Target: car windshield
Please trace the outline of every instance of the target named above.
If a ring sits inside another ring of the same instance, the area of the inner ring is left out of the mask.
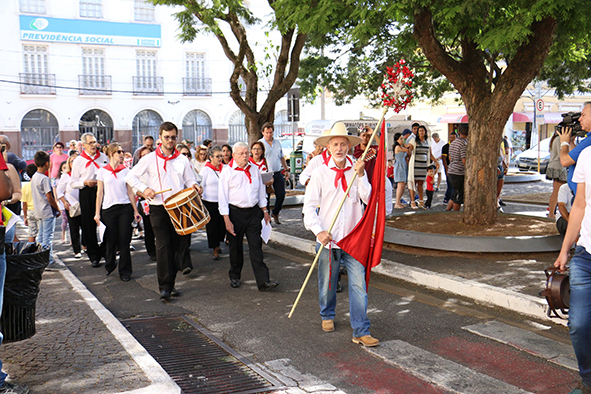
[[[283,149],[292,149],[293,145],[293,141],[290,139],[284,139],[286,140],[281,140],[281,144]]]

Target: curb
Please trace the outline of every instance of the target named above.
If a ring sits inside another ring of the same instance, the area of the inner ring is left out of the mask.
[[[68,268],[59,271],[62,275],[93,311],[101,320],[112,334],[141,369],[152,384],[146,387],[119,393],[122,394],[181,394],[181,389],[159,364],[145,349],[128,331],[121,323],[86,287]],[[58,256],[54,252],[54,259],[62,263]]]
[[[567,325],[567,320],[551,319],[546,315],[548,307],[545,300],[536,297],[454,276],[435,272],[382,259],[382,263],[371,270],[375,273],[418,285],[466,297],[484,305],[500,307],[516,312],[543,320],[550,321],[560,325]],[[315,255],[314,247],[316,242],[273,231],[271,235],[271,241],[285,246],[303,251]]]

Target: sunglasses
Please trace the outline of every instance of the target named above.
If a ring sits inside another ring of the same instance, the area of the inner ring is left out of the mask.
[[[177,136],[162,136],[162,139],[166,140],[170,140],[174,141],[177,140]]]
[[[182,155],[184,155],[188,157],[191,155],[188,153],[182,153]]]
[[[124,150],[117,150],[116,153],[120,154],[124,154],[125,153]]]

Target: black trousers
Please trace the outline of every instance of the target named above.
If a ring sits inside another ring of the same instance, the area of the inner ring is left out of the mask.
[[[131,204],[118,204],[101,210],[101,221],[105,224],[106,228],[103,244],[106,244],[106,252],[105,257],[106,263],[105,268],[109,271],[115,270],[117,264],[116,252],[119,251],[119,272],[120,276],[130,276],[132,273],[132,266],[130,248],[132,236],[133,209]]]
[[[431,207],[434,191],[428,190],[426,190],[427,199],[424,205],[425,207],[429,208]]]
[[[138,204],[138,211],[142,217],[142,221],[144,229],[144,242],[147,253],[151,257],[156,255],[155,238],[154,232],[152,226],[149,215],[146,215],[143,209],[143,205],[141,201]]]
[[[183,236],[177,234],[168,214],[163,206],[159,205],[150,205],[150,221],[155,235],[155,239],[157,263],[157,273],[159,288],[160,291],[165,290],[170,291],[174,288],[177,271],[188,261],[190,263],[189,249],[191,240],[191,234]]]
[[[68,220],[71,242],[75,254],[81,253],[81,234],[80,236],[81,230],[81,215],[74,217],[70,217],[69,211],[66,209],[67,220]]]
[[[86,244],[88,257],[91,262],[100,260],[104,255],[105,248],[104,245],[99,246],[98,241],[96,236],[97,226],[94,220],[96,201],[97,187],[84,187],[80,192],[79,196],[81,211],[81,223],[84,240]]]
[[[230,250],[230,261],[231,267],[229,273],[230,279],[240,279],[244,261],[243,246],[243,241],[244,235],[246,235],[249,247],[249,252],[254,275],[258,286],[260,287],[269,281],[269,270],[263,260],[262,242],[261,233],[262,227],[261,222],[264,216],[262,210],[257,206],[250,208],[242,209],[230,206],[229,217],[234,227],[235,236],[228,234]]]
[[[213,249],[214,248],[219,247],[221,242],[223,242],[226,234],[225,225],[223,218],[219,212],[218,206],[218,202],[211,202],[202,200],[204,204],[210,215],[210,220],[206,226],[206,231],[208,243],[209,248]]]
[[[274,183],[273,181],[273,187],[276,198],[272,213],[275,215],[279,215],[285,198],[286,193],[285,188],[285,180],[284,175],[280,172],[282,171],[278,171],[273,174]],[[267,204],[269,209],[270,201],[270,197],[268,194],[268,202]]]

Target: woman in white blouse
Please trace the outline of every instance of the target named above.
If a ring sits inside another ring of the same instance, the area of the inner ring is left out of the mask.
[[[75,258],[81,258],[81,237],[80,235],[82,230],[79,200],[79,189],[71,188],[70,184],[72,163],[78,156],[78,152],[74,150],[67,159],[66,165],[59,179],[56,189],[57,198],[62,202],[69,226],[71,245],[75,254]],[[75,207],[71,210],[76,216],[72,217],[70,210],[71,207]]]
[[[130,245],[132,237],[132,224],[134,217],[138,221],[142,219],[138,211],[134,194],[131,187],[124,181],[129,170],[124,164],[124,151],[116,141],[108,145],[107,152],[109,159],[109,164],[97,171],[97,198],[95,215],[94,219],[99,226],[101,222],[107,227],[102,241],[106,243],[106,274],[110,275],[117,267],[116,252],[120,251],[119,262],[119,274],[122,281],[126,282],[130,280],[132,272]]]
[[[265,149],[264,144],[260,141],[255,141],[251,146],[251,154],[249,160],[250,164],[255,166],[260,170],[261,176],[266,187],[267,199],[267,207],[269,210],[270,202],[270,196],[274,191],[272,186],[274,181],[272,175],[267,182],[264,182],[266,180],[264,174],[269,173],[267,162],[265,156]]]
[[[201,179],[201,185],[203,189],[202,199],[204,204],[210,215],[210,220],[206,226],[206,230],[209,248],[213,248],[213,260],[219,260],[221,251],[220,243],[224,240],[226,230],[224,221],[218,210],[218,188],[219,176],[223,167],[222,157],[223,159],[222,149],[218,146],[214,146],[209,152],[209,159],[200,173]]]
[[[207,162],[208,156],[208,148],[203,145],[199,145],[201,146],[198,146],[195,153],[195,157],[191,160],[191,163],[195,169],[199,175],[201,171],[205,166]]]

